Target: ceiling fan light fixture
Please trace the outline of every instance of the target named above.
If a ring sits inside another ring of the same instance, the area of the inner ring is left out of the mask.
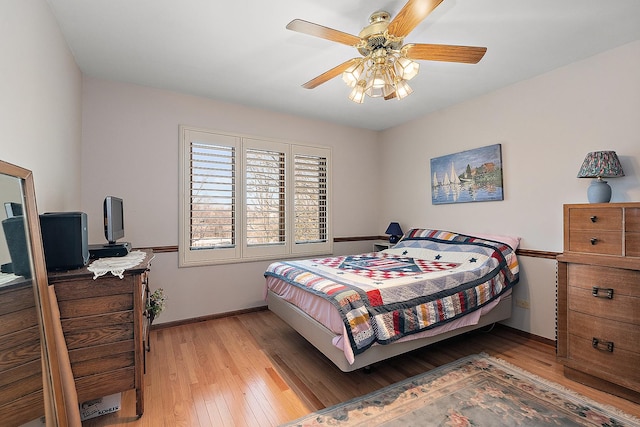
[[[343,79],[347,85],[353,88],[349,96],[350,100],[359,104],[363,104],[365,95],[374,98],[382,97],[387,100],[393,98],[402,99],[414,92],[403,75],[413,77],[417,74],[418,64],[407,58],[401,61],[398,53],[393,52],[385,55],[379,55],[374,58],[369,56],[348,67],[343,74]]]
[[[410,80],[418,74],[419,70],[420,64],[406,57],[407,56],[400,55],[396,60],[394,64],[396,75],[402,79],[406,80]]]
[[[394,91],[392,78],[389,74],[388,66],[384,65],[376,65],[367,83],[365,93],[371,97],[382,97],[388,95]]]
[[[395,93],[398,100],[405,98],[413,92],[413,90],[407,82],[406,80],[398,80],[395,85],[396,89]]]
[[[349,67],[343,72],[342,77],[343,81],[350,87],[355,87],[358,82],[364,71],[364,61],[362,60],[355,63]]]
[[[366,82],[363,80],[359,80],[356,84],[349,96],[350,100],[356,103],[361,104],[364,102],[365,92],[365,86]]]
[[[380,49],[351,65],[342,73],[342,77],[346,84],[353,89],[349,96],[352,101],[359,103],[364,103],[364,95],[374,98],[383,97],[387,99],[397,98],[401,100],[413,92],[407,81],[419,74],[419,64],[405,56],[400,51]]]

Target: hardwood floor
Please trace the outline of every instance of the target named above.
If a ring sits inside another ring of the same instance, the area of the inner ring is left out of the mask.
[[[483,352],[503,359],[530,372],[633,415],[640,416],[640,405],[590,388],[564,378],[561,367],[555,360],[555,349],[552,345],[524,337],[498,325],[491,331],[477,331],[373,365],[370,374],[362,371],[343,373],[275,315],[267,310],[151,331],[151,352],[147,354],[147,371],[145,377],[145,411],[141,419],[135,419],[135,394],[131,391],[122,394],[122,410],[87,421],[84,426],[275,426],[302,416],[308,413],[361,395],[468,355]]]

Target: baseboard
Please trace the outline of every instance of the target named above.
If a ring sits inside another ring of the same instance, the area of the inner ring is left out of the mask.
[[[218,319],[222,318],[235,316],[255,312],[264,311],[268,309],[266,305],[251,308],[228,312],[220,313],[204,316],[163,323],[151,325],[151,330],[155,330],[195,323]]]
[[[498,323],[497,326],[506,329],[515,334],[526,338],[535,341],[555,347],[556,345],[556,341],[524,331],[520,330],[504,324]]]

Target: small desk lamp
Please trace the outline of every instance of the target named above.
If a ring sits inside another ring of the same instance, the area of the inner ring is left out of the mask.
[[[402,230],[398,222],[391,222],[388,227],[385,233],[385,234],[389,235],[389,242],[393,244],[397,243],[403,234]]]
[[[592,181],[587,193],[589,203],[608,203],[611,198],[611,187],[601,178],[621,177],[625,175],[615,151],[598,151],[596,152],[591,152],[587,154],[577,176],[579,178],[597,178]]]

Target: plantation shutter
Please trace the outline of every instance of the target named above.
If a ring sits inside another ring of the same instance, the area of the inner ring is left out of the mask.
[[[180,267],[211,264],[212,262],[227,262],[241,258],[239,214],[243,208],[242,201],[238,196],[241,139],[235,136],[219,134],[181,126],[180,174],[179,247],[179,263]]]
[[[236,245],[235,213],[236,209],[235,196],[236,181],[235,172],[236,155],[234,147],[191,142],[190,217],[190,249],[194,250],[201,249],[223,247],[232,247]]]
[[[327,161],[326,157],[297,154],[294,157],[294,185],[295,233],[295,243],[299,244],[315,242],[325,242],[327,238]]]
[[[285,242],[285,152],[248,148],[245,154],[245,165],[246,177],[245,181],[246,201],[246,236],[247,246],[282,244]]]
[[[243,168],[244,172],[243,195],[245,206],[243,217],[243,238],[242,257],[250,259],[260,259],[287,255],[289,248],[287,220],[287,171],[289,144],[274,141],[243,138]]]
[[[294,216],[292,223],[293,230],[292,235],[293,243],[291,249],[291,253],[297,256],[303,256],[327,253],[331,253],[333,248],[330,214],[330,196],[331,188],[329,179],[330,174],[331,151],[325,148],[297,145],[292,145],[292,162],[291,166],[292,176],[289,189],[291,194],[289,195]]]

